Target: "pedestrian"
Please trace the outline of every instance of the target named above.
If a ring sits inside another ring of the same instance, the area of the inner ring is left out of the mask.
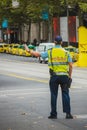
[[[41,53],[33,51],[28,49],[26,45],[25,44],[25,48],[28,52],[37,57],[47,58],[48,56],[48,67],[49,65],[50,78],[49,82],[51,97],[51,109],[50,116],[47,118],[52,119],[57,119],[57,105],[58,89],[60,85],[61,88],[62,96],[63,112],[66,113],[66,119],[73,119],[73,117],[71,113],[70,99],[69,92],[68,82],[72,75],[72,59],[68,51],[67,52],[64,48],[63,49],[61,45],[63,44],[62,39],[62,37],[60,36],[56,36],[55,40],[54,41],[55,45],[56,46],[51,49],[50,49],[46,52]]]
[[[37,40],[36,37],[33,41],[32,45],[37,46]]]

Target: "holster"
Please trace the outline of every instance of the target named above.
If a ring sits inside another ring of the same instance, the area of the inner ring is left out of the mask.
[[[72,79],[73,78],[68,78],[68,80],[67,87],[70,88],[71,87]]]
[[[50,76],[56,75],[56,73],[51,69],[49,69]]]

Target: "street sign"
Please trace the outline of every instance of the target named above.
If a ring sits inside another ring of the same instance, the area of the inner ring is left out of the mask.
[[[42,19],[44,20],[48,20],[49,16],[48,12],[46,11],[42,11]]]
[[[49,10],[47,6],[43,8],[42,13],[42,19],[44,20],[48,20],[49,18]]]
[[[78,30],[79,31],[78,35],[79,34],[78,36],[79,40],[79,58],[77,63],[79,67],[87,67],[87,28],[83,27],[85,26],[80,26]]]
[[[8,20],[6,19],[4,19],[2,23],[2,28],[8,28]]]

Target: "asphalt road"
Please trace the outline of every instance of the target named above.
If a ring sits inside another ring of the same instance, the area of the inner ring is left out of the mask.
[[[49,80],[49,73],[47,64],[40,64],[36,58],[22,57],[4,54],[0,54],[0,130],[45,130],[43,129],[50,130],[87,130],[87,68],[85,68],[73,67],[73,80],[72,85],[70,89],[70,93],[72,110],[72,114],[74,115],[75,119],[71,120],[67,120],[65,119],[65,115],[62,111],[61,91],[59,88],[58,103],[58,119],[54,120],[50,120],[46,117],[48,117],[50,113],[50,101]]]

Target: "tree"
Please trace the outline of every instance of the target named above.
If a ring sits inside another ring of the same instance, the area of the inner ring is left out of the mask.
[[[83,23],[83,12],[87,12],[87,4],[86,0],[71,0],[73,1],[69,0],[43,0],[45,1],[41,0],[18,0],[19,2],[19,7],[17,8],[13,8],[12,5],[12,0],[0,0],[0,23],[2,23],[3,19],[4,18],[8,19],[9,23],[9,27],[12,26],[18,26],[19,29],[26,24],[28,27],[28,39],[29,37],[28,41],[30,38],[31,23],[33,22],[38,23],[39,26],[40,27],[40,24],[43,20],[46,25],[47,23],[48,28],[49,29],[50,25],[51,25],[52,28],[52,19],[55,14],[56,14],[57,17],[61,15],[61,13],[65,11],[68,6],[70,6],[72,11],[73,10],[78,13],[76,14],[79,16],[80,24],[81,26]],[[47,8],[47,10],[49,14],[49,18],[46,20],[45,21],[42,17],[42,11]],[[41,32],[37,32],[39,33],[39,37],[40,37],[40,33]],[[39,27],[39,31],[40,31],[40,29]],[[21,32],[20,35],[21,37]],[[50,31],[48,30],[48,32]]]

